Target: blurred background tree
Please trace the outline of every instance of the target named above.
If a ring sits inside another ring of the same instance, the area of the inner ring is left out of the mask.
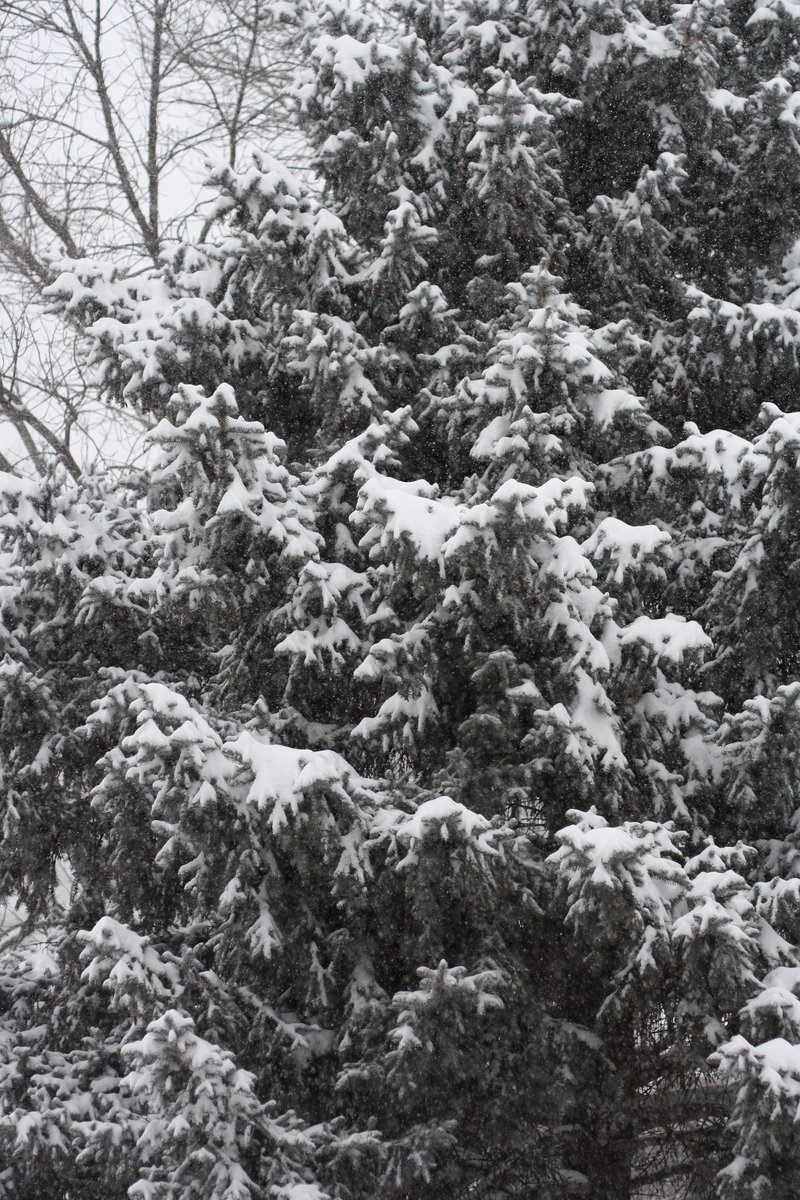
[[[90,464],[123,465],[130,457],[134,431],[130,414],[110,413],[100,401],[71,331],[47,313],[42,294],[60,257],[112,260],[127,270],[156,265],[178,237],[208,221],[200,196],[209,158],[238,166],[255,146],[263,151],[280,145],[282,157],[302,161],[302,145],[289,120],[289,84],[297,68],[296,24],[287,23],[285,6],[265,0],[112,0],[108,3],[44,0],[24,4],[11,1],[0,6],[0,272],[3,281],[0,343],[0,469],[42,475],[55,457],[74,475]]]

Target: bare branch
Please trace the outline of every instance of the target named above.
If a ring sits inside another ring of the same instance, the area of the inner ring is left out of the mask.
[[[38,417],[28,409],[17,395],[7,390],[1,377],[0,380],[0,412],[11,421],[25,445],[38,471],[43,475],[46,471],[46,462],[36,447],[29,432],[28,426],[39,434],[56,453],[76,480],[80,478],[81,472],[64,439],[59,437]]]
[[[14,153],[5,132],[0,128],[0,156],[15,176],[26,198],[45,225],[52,230],[61,241],[69,254],[74,257],[79,257],[80,253],[65,222],[53,212],[31,183],[21,163]]]

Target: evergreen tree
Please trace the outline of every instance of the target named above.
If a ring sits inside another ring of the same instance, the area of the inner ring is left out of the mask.
[[[797,334],[795,10],[777,1],[764,5],[405,0],[383,33],[360,10],[332,0],[296,9],[308,63],[297,93],[316,178],[303,182],[274,159],[211,172],[220,199],[203,241],[176,246],[157,270],[123,276],[110,264],[62,263],[52,303],[82,328],[105,394],[150,422],[147,467],[124,482],[0,479],[2,890],[23,920],[0,954],[0,1194],[40,1200],[183,1196],[207,1200],[397,1200],[407,1196],[627,1200],[639,1195],[734,1200],[795,1194],[800,920],[795,524]]]

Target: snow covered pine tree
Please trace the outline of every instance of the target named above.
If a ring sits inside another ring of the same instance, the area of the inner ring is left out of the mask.
[[[559,4],[546,0],[404,0],[387,35],[338,0],[297,10],[308,67],[297,98],[318,178],[309,186],[273,159],[213,173],[220,200],[207,242],[177,246],[157,272],[120,275],[110,263],[63,262],[51,295],[67,319],[80,323],[106,394],[151,419],[149,467],[123,481],[0,478],[2,891],[28,914],[0,955],[0,1196],[9,1200],[454,1200],[774,1199],[800,1195],[800,655],[798,651],[800,391],[799,10],[785,0]],[[69,865],[70,898],[54,894],[57,866]]]

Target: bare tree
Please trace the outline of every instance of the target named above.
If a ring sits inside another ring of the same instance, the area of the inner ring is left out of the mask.
[[[74,331],[42,309],[35,297],[26,299],[18,293],[11,301],[0,300],[0,471],[46,474],[53,462],[61,462],[76,480],[85,468],[99,465],[122,468],[130,465],[142,430],[143,420],[131,410],[116,410],[111,418],[85,366]]]
[[[276,19],[282,8],[269,0],[0,0],[0,270],[8,281],[4,306],[5,331],[0,340],[0,450],[7,470],[11,460],[3,445],[12,431],[17,454],[39,471],[55,454],[77,468],[69,437],[87,431],[79,413],[92,403],[92,388],[83,376],[75,349],[48,334],[43,362],[42,320],[34,305],[60,257],[110,259],[128,266],[157,264],[166,247],[197,215],[204,156],[222,156],[234,166],[249,147],[289,142],[288,83],[296,68],[292,33]],[[70,375],[54,387],[62,366]]]

